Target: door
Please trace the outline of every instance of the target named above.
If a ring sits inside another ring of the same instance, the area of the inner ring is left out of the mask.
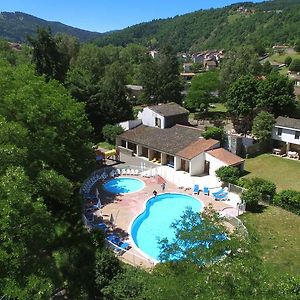
[[[210,164],[210,162],[205,160],[204,173],[209,174]]]

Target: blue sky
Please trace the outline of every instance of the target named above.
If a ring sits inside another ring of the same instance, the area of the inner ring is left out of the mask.
[[[136,0],[0,0],[0,11],[10,11],[8,12],[18,11],[25,12],[44,19],[52,21],[58,21],[71,26],[93,31],[103,32],[111,30],[120,29],[139,23],[159,18],[171,17],[201,9],[205,9],[213,7],[222,7],[240,1],[228,0]],[[256,2],[262,2],[258,0]]]

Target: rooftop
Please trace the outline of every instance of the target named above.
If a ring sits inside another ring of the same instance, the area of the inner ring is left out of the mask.
[[[155,150],[164,152],[173,155],[175,155],[182,150],[186,149],[191,144],[199,140],[201,136],[201,130],[191,127],[180,125],[176,125],[170,128],[163,129],[154,127],[150,127],[143,125],[141,125],[133,129],[126,131],[119,136],[119,138],[124,139],[130,142],[137,143],[143,146],[151,148]]]
[[[149,106],[149,110],[150,109],[160,115],[163,116],[167,117],[170,116],[182,114],[187,114],[190,112],[184,108],[176,103],[172,102],[164,104],[160,104],[153,106]]]
[[[178,152],[177,155],[189,160],[206,151],[219,144],[219,141],[213,139],[209,139],[207,140],[203,138],[200,139],[194,142],[189,145],[184,149]]]
[[[235,165],[242,163],[244,160],[238,156],[228,151],[223,148],[218,148],[216,149],[215,149],[207,151],[207,153],[221,161],[227,164],[232,166]]]
[[[292,128],[295,129],[300,129],[300,119],[291,118],[279,116],[276,120],[276,122],[275,126],[282,127]]]

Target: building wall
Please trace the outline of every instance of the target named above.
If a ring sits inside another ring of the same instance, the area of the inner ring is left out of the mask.
[[[210,162],[209,175],[215,175],[215,171],[219,169],[219,168],[223,166],[227,166],[227,164],[219,160],[211,155],[207,153],[205,153],[205,160]]]
[[[130,120],[123,122],[119,123],[120,126],[126,131],[130,129],[134,128],[141,124],[142,124],[142,120],[138,119],[136,120]]]
[[[194,176],[195,175],[199,175],[204,173],[204,171],[205,155],[206,154],[202,153],[201,154],[197,156],[190,161],[190,175]]]
[[[272,138],[276,140],[281,141],[288,143],[292,143],[295,144],[300,145],[300,139],[295,139],[295,134],[296,130],[294,129],[282,128],[282,132],[281,136],[278,136],[277,133],[277,127],[275,127],[272,132]]]
[[[155,118],[159,118],[161,121],[161,128],[165,128],[165,118],[162,116],[156,113],[147,107],[143,109],[143,111],[138,114],[138,118],[142,120],[143,125],[149,126],[151,127],[155,127]]]

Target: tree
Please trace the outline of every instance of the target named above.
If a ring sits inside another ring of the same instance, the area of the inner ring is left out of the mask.
[[[300,59],[295,58],[294,60],[293,58],[293,60],[289,66],[289,70],[293,72],[300,72]]]
[[[229,239],[230,234],[225,226],[223,225],[218,213],[210,206],[203,209],[201,214],[193,212],[191,208],[189,208],[185,211],[180,219],[175,221],[171,226],[175,232],[175,238],[172,242],[165,238],[160,241],[160,246],[161,252],[159,257],[161,261],[183,261],[193,263],[197,265],[209,264],[214,262],[219,257],[224,256],[224,251],[229,249],[231,242]],[[233,247],[231,250],[234,251]]]
[[[289,67],[292,61],[292,58],[289,56],[287,56],[284,61],[284,65],[285,63],[287,67],[288,66]]]
[[[8,168],[5,175],[1,177],[0,192],[0,237],[1,241],[0,248],[0,263],[1,267],[0,276],[0,294],[5,295],[10,298],[25,299],[37,299],[35,295],[39,294],[41,298],[50,298],[54,288],[54,284],[57,279],[56,275],[58,271],[52,253],[51,245],[54,239],[54,232],[53,221],[44,204],[41,198],[36,198],[33,193],[34,189],[22,168]]]
[[[145,103],[153,103],[151,104],[160,103],[175,102],[181,104],[182,99],[181,92],[183,87],[180,79],[179,72],[179,63],[175,54],[172,48],[166,45],[161,51],[157,59],[152,60],[149,58],[141,67],[141,83],[144,87],[143,92],[143,98]]]
[[[258,84],[256,78],[252,76],[242,76],[232,84],[227,93],[226,98],[227,99],[226,104],[228,111],[232,118],[235,126],[238,132],[246,132],[250,130],[255,113],[255,109],[257,105]]]
[[[258,92],[256,99],[256,107],[260,110],[264,110],[274,114],[275,118],[281,115],[292,115],[295,108],[296,103],[295,99],[293,81],[289,80],[287,76],[280,75],[279,73],[272,73],[266,77],[266,80],[257,81],[258,87],[257,86]]]
[[[215,97],[211,94],[219,89],[219,74],[216,70],[211,72],[207,72],[196,76],[192,79],[191,86],[189,89],[188,94],[185,100],[185,104],[186,108],[192,111],[196,111],[198,110],[202,112],[207,112],[210,103],[215,102]]]
[[[252,129],[252,133],[258,140],[263,141],[267,141],[271,136],[273,127],[275,123],[275,120],[274,115],[264,111],[262,111],[254,118],[253,123]]]
[[[205,139],[210,139],[210,138],[218,140],[222,143],[223,142],[225,137],[225,133],[223,129],[222,128],[214,127],[208,127],[202,134]]]
[[[66,54],[59,51],[58,47],[54,38],[51,33],[50,27],[49,29],[42,28],[38,28],[36,38],[30,37],[29,35],[28,40],[33,48],[32,60],[36,67],[36,70],[39,75],[46,75],[47,80],[54,79],[63,82],[68,69]]]
[[[274,70],[270,62],[268,61],[266,61],[263,65],[262,69],[262,73],[265,75],[268,75],[269,74]]]
[[[233,83],[242,76],[247,76],[251,75],[256,76],[261,74],[262,68],[261,64],[259,63],[258,56],[253,48],[249,46],[244,46],[228,52],[223,62],[222,62],[220,74],[221,90],[222,94],[226,93],[226,92],[231,85]]]
[[[123,128],[119,125],[112,125],[108,124],[104,126],[102,130],[102,133],[104,137],[107,142],[113,145],[115,145],[115,143],[117,135],[118,135],[124,132]]]
[[[229,166],[223,166],[216,170],[216,175],[222,182],[227,183],[231,183],[235,184],[237,183],[240,176],[241,175],[239,169],[235,167]]]
[[[35,75],[33,70],[27,66],[20,66],[15,69],[11,68],[8,74],[6,68],[0,68],[0,77],[6,76],[9,81],[7,84],[3,81],[1,92],[2,96],[0,108],[0,115],[5,115],[7,122],[16,122],[28,131],[27,136],[28,143],[27,147],[30,159],[28,163],[25,167],[29,173],[37,175],[40,170],[46,167],[52,169],[68,178],[72,180],[84,178],[93,160],[93,154],[89,140],[91,133],[91,128],[84,111],[84,105],[81,103],[76,103],[68,94],[64,87],[60,85],[57,81],[49,81],[47,84],[42,77]]]

